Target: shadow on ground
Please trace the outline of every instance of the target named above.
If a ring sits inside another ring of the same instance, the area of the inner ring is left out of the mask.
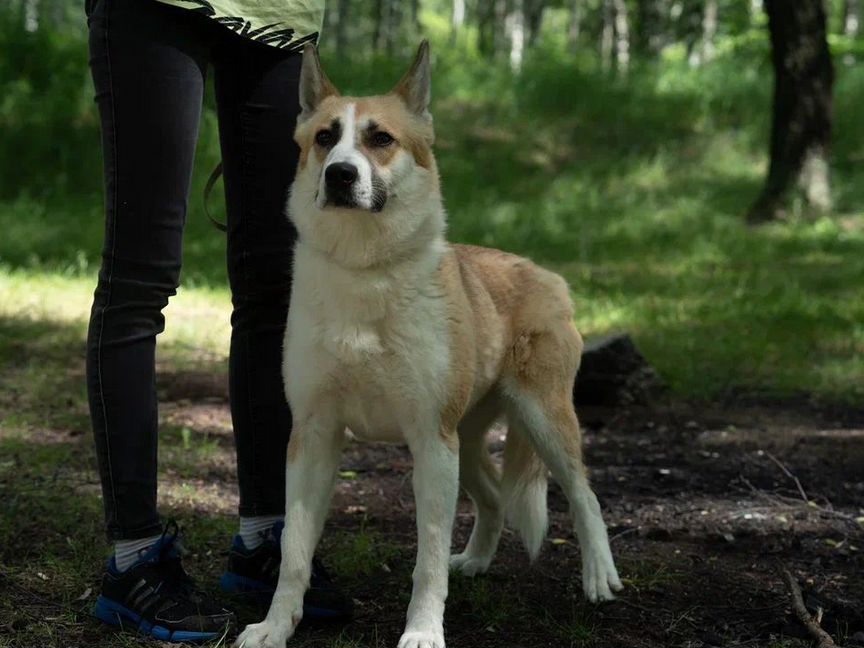
[[[791,569],[804,584],[806,594],[826,609],[825,626],[850,647],[854,633],[864,631],[864,585],[854,576],[864,571],[864,483],[864,412],[820,408],[805,399],[769,403],[743,395],[716,406],[670,403],[650,409],[585,410],[587,459],[609,523],[614,550],[627,588],[618,602],[602,606],[585,605],[581,592],[579,551],[568,526],[564,497],[553,483],[550,494],[551,520],[549,539],[537,564],[530,566],[515,537],[507,531],[489,574],[475,579],[453,578],[447,616],[448,644],[454,646],[596,646],[630,648],[668,646],[793,646],[800,631],[788,616],[786,596],[773,567],[778,561]],[[115,635],[89,618],[107,548],[102,539],[98,480],[82,390],[83,361],[67,349],[82,342],[80,327],[3,320],[0,327],[10,338],[0,382],[0,646],[145,646],[147,642]],[[357,618],[345,628],[302,628],[293,645],[329,647],[396,645],[408,600],[415,543],[410,457],[402,447],[352,445],[345,454],[330,519],[320,552],[356,600]],[[188,566],[207,588],[214,589],[235,524],[236,484],[223,363],[183,372],[164,365],[159,377],[162,410],[160,499],[164,514],[179,519],[186,531]],[[461,502],[453,546],[462,547],[471,529],[470,504]],[[261,613],[240,605],[243,622],[252,621]],[[500,434],[492,439],[491,451],[500,454]]]

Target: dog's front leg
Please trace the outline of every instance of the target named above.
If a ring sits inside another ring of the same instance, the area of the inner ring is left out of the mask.
[[[264,622],[248,625],[235,642],[236,648],[283,648],[302,618],[304,595],[309,584],[313,554],[321,534],[328,510],[337,471],[339,458],[344,444],[344,431],[333,421],[311,418],[301,425],[294,428],[288,448],[286,470],[286,505],[285,526],[281,540],[281,562],[277,588]]]
[[[455,433],[439,434],[437,430],[421,430],[417,438],[409,438],[409,445],[414,458],[413,485],[415,495],[418,538],[417,558],[413,576],[413,591],[407,614],[406,628],[398,644],[399,648],[444,648],[443,622],[444,608],[448,590],[448,576],[452,528],[458,494],[458,438]]]

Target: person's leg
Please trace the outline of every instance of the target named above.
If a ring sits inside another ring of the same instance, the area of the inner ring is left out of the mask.
[[[156,507],[157,418],[155,380],[155,337],[165,327],[161,311],[179,282],[182,233],[203,93],[204,73],[210,47],[205,17],[154,2],[133,0],[98,0],[90,17],[91,66],[101,117],[106,196],[106,226],[102,265],[91,315],[87,347],[87,382],[109,539],[117,542],[115,554],[104,573],[93,614],[103,622],[169,641],[196,641],[214,638],[235,622],[233,615],[199,593],[183,570],[176,547],[179,529],[171,522],[162,531]]]
[[[215,83],[223,158],[228,230],[227,258],[233,305],[229,377],[231,408],[237,451],[240,511],[246,536],[254,546],[258,540],[247,532],[262,520],[284,515],[286,449],[291,429],[291,415],[285,398],[281,374],[283,338],[289,300],[295,232],[284,210],[300,152],[292,137],[299,109],[298,88],[301,56],[249,41],[226,31],[214,55]]]
[[[281,372],[283,339],[290,293],[295,232],[286,215],[287,194],[297,166],[299,150],[292,138],[299,109],[298,90],[301,56],[280,51],[226,32],[217,46],[214,63],[228,215],[228,267],[233,299],[232,332],[229,384],[237,455],[241,525],[229,555],[228,571],[222,577],[223,590],[257,592],[265,602],[275,589],[281,555],[280,542],[285,505],[286,450],[291,431],[291,414],[285,398]],[[335,588],[326,572],[316,559],[304,605],[307,618],[342,620],[351,614],[351,601]]]
[[[101,268],[90,319],[87,347],[87,386],[103,493],[108,539],[127,544],[117,557],[125,564],[137,557],[132,542],[145,546],[162,531],[156,507],[157,415],[154,356],[156,335],[164,329],[162,310],[178,285],[181,259],[181,242],[203,93],[207,48],[194,21],[202,18],[155,2],[98,0],[89,20],[91,66],[101,120],[104,161],[106,226]]]

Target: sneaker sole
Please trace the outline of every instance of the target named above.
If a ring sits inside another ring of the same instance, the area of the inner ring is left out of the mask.
[[[96,617],[105,624],[118,627],[124,630],[131,630],[143,635],[152,637],[161,641],[176,642],[202,642],[218,637],[221,633],[213,632],[173,631],[157,624],[152,624],[127,608],[101,595],[96,602],[93,612]]]
[[[254,599],[262,604],[268,604],[272,599],[274,592],[273,588],[262,582],[230,572],[224,572],[220,579],[220,588],[227,593],[247,596]],[[319,619],[331,620],[347,618],[351,616],[341,611],[304,604],[304,619],[310,620]]]

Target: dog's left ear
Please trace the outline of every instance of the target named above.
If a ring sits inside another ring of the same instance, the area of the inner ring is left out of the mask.
[[[433,120],[429,111],[431,96],[430,48],[427,40],[422,40],[412,66],[395,88],[394,93],[402,98],[409,109],[416,114],[430,121]]]

